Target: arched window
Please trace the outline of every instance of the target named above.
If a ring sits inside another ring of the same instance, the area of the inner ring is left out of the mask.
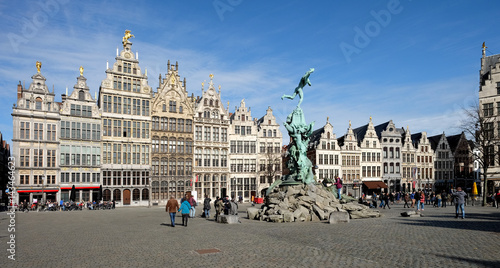
[[[121,201],[121,191],[119,189],[115,189],[113,192],[113,199],[116,201]]]
[[[83,90],[81,90],[79,91],[78,100],[82,101],[85,100],[85,94]]]
[[[152,184],[152,199],[159,199],[159,181],[153,181]]]
[[[111,201],[111,191],[109,189],[105,189],[103,192],[103,201]]]
[[[140,199],[140,190],[138,189],[134,189],[132,195],[132,200],[135,201],[139,201]]]
[[[149,200],[149,189],[143,189],[142,192],[142,200]]]
[[[268,132],[268,136],[271,137],[272,137],[272,131],[270,129]]]

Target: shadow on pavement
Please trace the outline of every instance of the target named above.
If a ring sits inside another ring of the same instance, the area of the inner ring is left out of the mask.
[[[460,261],[466,262],[472,265],[481,265],[485,267],[500,267],[500,261],[490,261],[474,259],[458,257],[454,256],[443,255],[439,254],[434,254],[435,256],[450,259],[455,261],[459,260]]]

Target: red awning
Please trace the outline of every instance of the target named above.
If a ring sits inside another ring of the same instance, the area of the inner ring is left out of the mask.
[[[98,189],[101,187],[99,186],[82,186],[80,187],[75,187],[76,190],[89,189]],[[61,187],[61,190],[70,190],[73,188],[71,187]]]
[[[58,192],[58,189],[49,189],[43,190],[39,189],[41,190],[17,190],[18,193],[27,193],[40,192],[41,194],[42,190],[44,192]]]
[[[382,181],[363,181],[363,184],[369,189],[373,189],[388,188],[388,186]]]

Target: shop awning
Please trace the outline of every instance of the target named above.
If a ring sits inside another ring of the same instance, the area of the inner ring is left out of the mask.
[[[42,191],[46,193],[54,192],[58,192],[58,189],[48,189],[40,190],[42,189],[39,189],[35,190],[17,190],[18,193],[31,193],[38,192],[36,193],[40,192],[41,193]]]
[[[373,189],[388,188],[388,186],[382,181],[363,181],[363,184],[369,189]]]
[[[98,189],[101,187],[99,186],[82,186],[80,187],[75,187],[76,190],[94,189]],[[70,190],[73,188],[71,187],[61,187],[61,190]]]

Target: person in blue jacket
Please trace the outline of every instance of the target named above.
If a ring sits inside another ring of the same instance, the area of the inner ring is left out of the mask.
[[[191,207],[190,202],[189,204],[188,200],[184,200],[181,204],[180,209],[177,211],[180,211],[182,215],[182,225],[186,227],[187,227],[188,220]]]

